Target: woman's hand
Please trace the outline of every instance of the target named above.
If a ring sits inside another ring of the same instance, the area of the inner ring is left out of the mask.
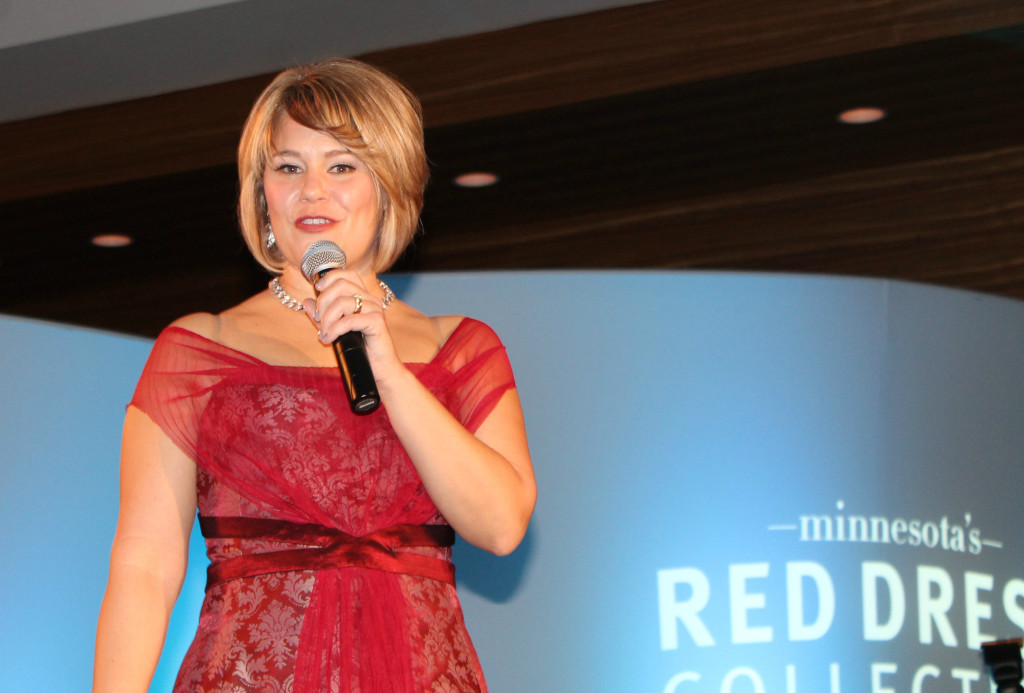
[[[377,295],[380,291],[375,279],[366,280],[355,270],[338,269],[329,272],[316,282],[317,298],[304,301],[303,306],[307,314],[319,331],[319,339],[323,344],[329,345],[346,332],[360,332],[364,335],[368,360],[378,383],[386,380],[404,367],[399,358],[384,315],[383,299]]]

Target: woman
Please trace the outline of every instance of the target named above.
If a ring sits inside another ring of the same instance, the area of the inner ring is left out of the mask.
[[[176,681],[176,691],[406,692],[487,690],[455,595],[450,558],[452,529],[472,544],[497,554],[508,554],[522,541],[537,493],[519,403],[505,351],[489,327],[458,316],[427,317],[400,301],[377,276],[399,257],[416,230],[427,175],[419,103],[403,86],[366,64],[342,59],[289,70],[278,76],[254,104],[239,145],[240,221],[250,251],[275,276],[267,290],[222,313],[186,315],[160,334],[128,410],[123,437],[121,508],[98,630],[94,691],[145,691],[157,663],[170,612],[185,575],[188,538],[197,508],[212,563],[199,628]],[[382,407],[362,417],[350,411],[331,343],[349,330],[363,332]],[[316,240],[330,240],[344,250],[348,266],[328,272],[313,288],[300,269],[305,249]]]

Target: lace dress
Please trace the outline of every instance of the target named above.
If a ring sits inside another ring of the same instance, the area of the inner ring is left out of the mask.
[[[174,690],[183,692],[396,693],[487,691],[457,598],[450,559],[451,531],[429,497],[389,424],[384,407],[366,417],[351,414],[336,368],[276,367],[180,328],[170,327],[158,337],[131,403],[149,415],[198,466],[198,508],[211,564],[197,634],[183,662]],[[505,392],[516,385],[503,347],[494,332],[482,322],[464,318],[430,363],[408,366],[468,430],[475,431]]]

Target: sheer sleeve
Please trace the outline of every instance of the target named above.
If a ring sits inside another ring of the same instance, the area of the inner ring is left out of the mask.
[[[275,369],[244,353],[218,344],[182,328],[168,327],[157,337],[130,404],[145,412],[193,461],[200,462],[200,423],[211,396],[226,379],[237,380],[242,373],[259,378],[281,378],[280,373],[266,373]],[[475,432],[507,391],[516,388],[513,372],[504,346],[495,332],[485,323],[465,317],[432,361],[419,367],[418,377],[445,401],[448,408],[469,431]]]
[[[147,414],[181,450],[194,461],[198,461],[199,422],[211,393],[221,381],[240,366],[253,366],[259,363],[239,352],[226,348],[181,328],[167,327],[157,338],[136,388],[130,404]]]
[[[469,318],[464,318],[436,357],[434,363],[446,372],[449,378],[446,388],[453,394],[453,400],[449,402],[449,409],[469,431],[475,432],[491,412],[505,393],[516,388],[513,372],[504,346],[495,332],[485,323]]]

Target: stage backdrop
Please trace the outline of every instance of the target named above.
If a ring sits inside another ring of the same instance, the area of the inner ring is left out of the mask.
[[[487,273],[394,277],[398,295],[432,313],[461,312],[485,319],[503,336],[518,377],[541,491],[536,515],[522,548],[502,559],[459,545],[458,574],[465,610],[494,693],[593,691],[620,693],[981,693],[990,687],[977,650],[985,639],[1020,636],[1024,627],[1024,549],[1020,535],[1024,439],[1024,304],[987,296],[889,281],[792,276],[612,272],[604,273]],[[9,318],[0,320],[2,493],[0,691],[87,691],[89,686],[93,635],[116,517],[118,448],[122,414],[150,347],[146,340]],[[153,690],[167,690],[195,622],[205,569],[201,541],[194,539],[194,559]]]

